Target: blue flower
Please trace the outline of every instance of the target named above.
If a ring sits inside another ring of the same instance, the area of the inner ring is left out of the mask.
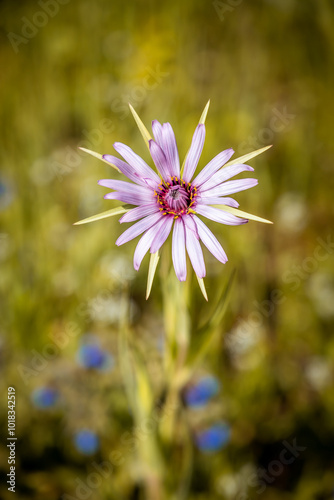
[[[211,376],[207,376],[202,378],[191,386],[187,388],[184,394],[185,403],[190,407],[196,408],[201,407],[207,404],[208,400],[213,397],[219,392],[220,386],[219,381],[215,377]]]
[[[199,449],[204,452],[208,452],[208,453],[217,451],[222,448],[226,446],[230,440],[231,431],[229,425],[223,422],[220,422],[205,430],[197,433],[196,438],[196,443]]]
[[[86,368],[93,368],[102,370],[112,366],[113,362],[112,356],[102,350],[98,344],[93,342],[89,342],[81,346],[78,351],[77,356],[80,365]]]
[[[57,390],[49,387],[41,387],[34,390],[31,395],[31,398],[35,406],[42,409],[49,408],[54,406],[58,400],[59,396]]]
[[[99,439],[97,435],[92,431],[85,429],[83,429],[75,433],[74,439],[74,443],[77,450],[81,453],[87,455],[91,455],[95,453],[99,448]]]

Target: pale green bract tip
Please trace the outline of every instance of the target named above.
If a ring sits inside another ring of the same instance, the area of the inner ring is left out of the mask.
[[[129,102],[129,107],[132,114],[140,131],[143,138],[147,147],[148,147],[149,150],[149,141],[153,139],[147,129],[138,115],[135,110]]]
[[[121,206],[114,208],[95,215],[84,219],[74,223],[74,225],[79,225],[88,223],[102,219],[109,217],[114,216],[128,212],[131,209],[127,207],[129,206]]]
[[[230,213],[239,217],[241,217],[260,222],[268,224],[273,224],[273,222],[255,215],[245,212],[236,208],[224,205],[214,205],[214,207],[219,208],[226,212]]]
[[[266,151],[272,147],[272,144],[268,146],[264,147],[242,156],[232,160],[226,163],[222,168],[224,168],[230,165],[246,163],[247,162],[251,159],[261,154]]]
[[[121,171],[115,166],[115,165],[104,159],[102,154],[98,153],[88,149],[81,147],[79,147],[79,149],[99,159],[103,161],[112,167],[119,172]]]
[[[196,275],[198,282],[199,286],[204,297],[207,302],[208,300],[208,298],[203,278],[200,278]]]
[[[146,300],[148,299],[151,291],[154,278],[158,263],[160,258],[159,253],[159,251],[156,252],[150,255],[150,261],[149,266],[148,277],[146,295]]]

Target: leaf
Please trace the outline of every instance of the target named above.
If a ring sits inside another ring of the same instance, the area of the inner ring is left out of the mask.
[[[199,122],[199,124],[205,124],[205,122],[210,104],[210,100],[209,100],[206,105],[201,115]],[[189,148],[182,164],[181,171],[181,179],[184,170],[186,159],[188,155],[189,151],[190,148]]]
[[[209,100],[206,105],[203,111],[199,121],[199,124],[205,124],[205,122],[207,115],[210,104],[210,100]]]
[[[196,275],[198,282],[199,286],[204,297],[207,302],[208,300],[208,298],[204,282],[205,281],[201,278],[200,278]]]
[[[132,114],[135,120],[140,131],[148,149],[149,149],[149,142],[152,138],[150,134],[138,115],[130,103],[129,102],[129,107]]]
[[[150,261],[149,266],[148,277],[146,295],[146,300],[148,299],[150,294],[157,266],[160,258],[159,254],[159,250],[157,252],[150,255]]]
[[[255,215],[242,211],[236,208],[231,207],[224,205],[212,205],[217,208],[222,208],[223,210],[239,217],[242,217],[256,221],[268,224],[273,224],[273,222]]]
[[[119,172],[121,171],[114,165],[108,161],[103,158],[103,154],[102,156],[101,154],[90,150],[82,147],[79,147],[79,149],[101,160],[108,164],[108,165],[112,167]]]
[[[242,156],[238,158],[232,160],[226,163],[222,168],[224,168],[230,165],[238,164],[242,164],[259,155],[266,151],[272,147],[272,144],[268,146],[264,147]]]
[[[126,213],[127,212],[131,209],[131,206],[127,205],[123,206],[120,206],[103,212],[90,217],[84,219],[74,223],[74,225],[79,225],[88,223],[105,218],[117,215]]]

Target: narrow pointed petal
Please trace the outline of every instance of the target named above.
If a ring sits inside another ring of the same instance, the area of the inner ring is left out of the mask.
[[[125,160],[135,171],[139,176],[143,177],[147,177],[158,183],[159,185],[160,181],[159,176],[152,170],[146,162],[129,147],[126,145],[118,142],[114,143],[114,148]]]
[[[120,223],[131,222],[135,221],[152,214],[155,213],[159,212],[159,209],[156,202],[149,204],[141,205],[128,211],[119,221]]]
[[[180,177],[180,167],[179,156],[175,136],[174,132],[169,122],[163,124],[162,131],[163,146],[162,148],[166,156],[169,166],[169,170],[172,176]]]
[[[183,222],[181,218],[175,220],[173,232],[172,249],[172,258],[175,271],[177,278],[181,281],[185,281],[187,274],[186,262],[185,241],[185,230]]]
[[[232,207],[237,208],[239,207],[239,203],[235,200],[233,198],[227,197],[198,197],[197,201],[201,203],[201,204],[210,205],[224,205]]]
[[[127,193],[136,193],[149,196],[153,199],[154,194],[151,188],[144,186],[140,186],[127,182],[119,180],[111,179],[103,179],[98,181],[98,184],[107,188],[121,191]]]
[[[138,205],[147,204],[152,202],[152,196],[148,197],[137,193],[123,192],[113,191],[115,192],[106,193],[108,194],[104,195],[104,199],[115,200],[121,201],[121,202],[136,206]]]
[[[185,162],[184,170],[182,175],[183,181],[190,182],[193,176],[197,166],[203,149],[205,138],[205,124],[199,124],[196,129],[194,133],[191,145],[186,157]]]
[[[268,150],[268,149],[272,147],[272,145],[271,145],[264,147],[250,153],[244,155],[240,157],[234,159],[230,161],[226,164],[226,167],[230,165],[244,163],[257,156]]]
[[[123,232],[116,242],[116,245],[119,246],[135,238],[154,225],[160,220],[162,216],[160,212],[157,214],[153,214],[146,217],[133,225]]]
[[[203,254],[199,240],[195,233],[187,225],[185,226],[186,236],[186,247],[191,263],[196,274],[200,278],[204,278],[206,274],[205,264],[204,261]]]
[[[149,250],[153,240],[156,234],[156,231],[159,231],[159,226],[160,228],[161,221],[146,231],[139,241],[136,247],[134,254],[134,259],[133,261],[135,270],[138,271],[142,261],[144,257]]]
[[[115,165],[119,171],[125,175],[129,179],[137,184],[144,186],[148,185],[146,181],[136,172],[134,168],[127,163],[120,159],[112,155],[106,154],[104,156],[103,154],[103,159],[107,161],[110,165]],[[154,186],[156,186],[156,183],[154,182]]]
[[[161,176],[164,180],[167,180],[172,174],[170,170],[168,162],[166,156],[164,152],[161,148],[155,141],[151,140],[149,143],[151,156]]]
[[[248,220],[246,219],[239,218],[233,215],[213,207],[200,204],[198,204],[196,208],[196,213],[214,221],[217,222],[228,225],[240,225],[248,222]]]
[[[164,217],[163,221],[164,223],[157,234],[156,234],[151,246],[150,252],[152,253],[156,253],[161,247],[164,244],[168,237],[172,228],[174,217],[172,216],[167,216],[169,215],[165,216]]]
[[[228,167],[224,167],[216,173],[209,179],[201,185],[201,193],[216,186],[224,182],[238,174],[245,171],[254,171],[254,169],[248,165],[242,164],[237,164],[235,165],[231,165]]]
[[[206,198],[220,196],[226,196],[248,189],[257,185],[259,180],[251,178],[244,179],[229,181],[223,183],[218,186],[204,192],[200,194],[202,198]]]
[[[153,120],[152,123],[152,129],[154,137],[155,142],[162,148],[163,148],[163,141],[162,128],[162,124],[157,120]]]
[[[211,178],[230,158],[234,154],[234,150],[230,148],[220,153],[208,163],[193,181],[193,184],[199,187]]]
[[[226,254],[223,248],[217,239],[208,227],[199,218],[195,216],[194,218],[197,226],[198,233],[200,238],[203,243],[216,259],[223,263],[226,263],[228,259]]]

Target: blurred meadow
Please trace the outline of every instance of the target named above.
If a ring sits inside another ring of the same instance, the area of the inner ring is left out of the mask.
[[[0,281],[2,310],[0,317],[1,394],[0,497],[38,500],[209,499],[327,500],[334,497],[334,393],[333,389],[334,249],[333,219],[334,9],[332,0],[242,0],[134,2],[74,0],[0,1],[1,61]],[[182,162],[207,99],[212,99],[206,123],[207,133],[200,168],[222,150],[232,147],[238,156],[273,143],[272,148],[250,161],[259,186],[236,196],[241,209],[271,220],[273,226],[254,222],[238,227],[209,223],[230,258],[224,266],[205,251],[209,303],[204,300],[188,261],[188,282],[179,287],[173,272],[169,275],[170,247],[165,244],[149,300],[145,301],[148,255],[137,273],[133,268],[133,254],[137,240],[118,248],[114,243],[124,229],[115,217],[76,227],[72,223],[120,204],[103,198],[106,191],[96,181],[116,175],[108,165],[80,151],[78,146],[114,155],[113,142],[127,143],[150,164],[149,154],[127,105],[130,101],[149,130],[153,119],[173,124]],[[7,387],[16,388],[16,491],[8,492]],[[173,334],[175,346],[180,344],[186,329],[190,335],[186,377],[170,384],[177,361],[172,351],[166,355],[166,339]],[[134,378],[137,392],[130,390]]]

